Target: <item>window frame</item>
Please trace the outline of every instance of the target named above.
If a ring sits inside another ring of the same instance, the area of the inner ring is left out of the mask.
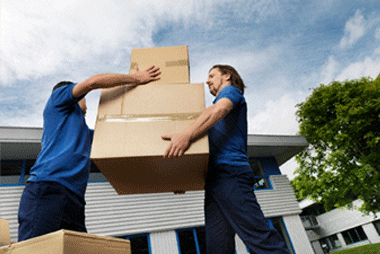
[[[193,235],[195,247],[197,254],[203,254],[201,251],[199,244],[198,234],[197,231],[199,229],[203,229],[205,232],[205,226],[201,226],[199,227],[185,228],[177,229],[175,230],[176,234],[177,242],[177,246],[179,254],[181,254],[181,244],[179,234],[181,232],[188,231],[192,232],[192,237]],[[204,241],[204,245],[205,247],[205,243]]]
[[[147,239],[148,250],[149,254],[152,254],[151,242],[150,238],[150,234],[148,233],[142,233],[140,234],[129,235],[115,236],[118,238],[125,239],[131,241],[131,238],[144,237],[148,238]],[[132,249],[132,242],[130,242],[131,244],[131,254],[133,254]]]
[[[249,157],[249,163],[251,168],[254,173],[255,185],[254,183],[253,189],[254,191],[273,190],[273,186],[271,182],[270,177],[271,175],[267,173],[260,160],[260,158],[254,157]],[[265,188],[257,188],[256,185],[257,182],[255,181],[258,179],[264,179],[265,183],[269,186]],[[252,161],[256,161],[258,162],[259,170],[261,171],[262,175],[256,175],[254,169],[252,162]]]
[[[362,226],[360,226],[346,230],[342,232],[341,233],[344,240],[347,245],[351,245],[355,244],[368,240],[368,237],[364,230]],[[364,239],[361,238],[361,233],[363,233],[366,238]],[[354,241],[354,238],[352,238],[356,236],[358,239],[358,241]],[[362,232],[358,232],[359,227]],[[350,243],[347,242],[347,239],[351,240],[350,241]],[[352,234],[355,234],[353,237]],[[348,238],[346,237],[348,236]],[[347,236],[346,235],[347,233]]]
[[[0,165],[5,162],[20,162],[22,163],[21,170],[20,174],[18,174],[3,176],[0,170],[0,187],[26,186],[26,182],[30,175],[29,172],[30,170],[33,166],[36,160],[37,159],[7,159],[5,160],[1,160]],[[108,182],[108,181],[105,177],[101,172],[101,171],[97,169],[96,165],[91,161],[92,164],[90,173],[88,183],[97,183]],[[16,180],[11,181],[15,183],[4,183],[3,185],[3,178],[1,177],[10,177],[12,176],[16,178],[14,179],[18,178],[17,182],[16,184]],[[99,180],[90,180],[93,179],[97,179],[95,178],[99,178]],[[34,162],[32,163],[30,165],[30,162]],[[29,168],[27,167],[30,166]]]

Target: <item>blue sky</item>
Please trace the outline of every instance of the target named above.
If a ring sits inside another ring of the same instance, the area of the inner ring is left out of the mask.
[[[42,126],[42,111],[53,85],[62,80],[81,81],[94,74],[107,72],[128,73],[131,48],[189,45],[191,83],[205,82],[210,66],[219,63],[230,64],[238,70],[247,86],[246,95],[249,117],[249,134],[276,134],[295,135],[298,130],[295,105],[305,100],[312,90],[321,83],[327,84],[334,80],[356,79],[365,76],[376,77],[380,72],[380,2],[373,0],[311,0],[307,1],[293,0],[237,0],[233,1],[217,0],[131,1],[84,1],[72,0],[58,1],[2,0],[0,7],[0,126]],[[89,127],[94,127],[100,91],[93,91],[87,97],[88,111],[87,120]],[[293,159],[280,168],[292,179],[291,173],[296,165]],[[206,88],[206,104],[210,105],[213,99]]]

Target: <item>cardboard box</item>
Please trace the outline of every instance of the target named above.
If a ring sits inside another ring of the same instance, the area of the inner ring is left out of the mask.
[[[161,79],[150,84],[171,84],[186,83],[190,83],[189,70],[189,63],[188,46],[174,46],[172,47],[142,48],[143,49],[133,49],[131,53],[130,73],[132,73],[136,65],[140,70],[144,70],[152,65],[160,67],[161,73]]]
[[[174,134],[180,132],[186,128],[198,117],[205,107],[204,84],[190,84],[188,47],[184,46],[138,49],[133,49],[131,56],[131,71],[137,65],[141,71],[152,65],[160,67],[162,73],[160,80],[146,85],[133,88],[127,87],[120,87],[102,90],[99,106],[91,154],[92,160],[119,194],[130,194],[168,192],[181,192],[191,190],[203,190],[209,152],[207,135],[193,143],[184,156],[178,158],[164,159],[163,155],[170,142],[162,140],[161,136],[167,134]]]
[[[178,133],[186,128],[198,117],[205,107],[204,86],[200,84],[186,84],[158,85],[150,84],[132,89],[122,88],[102,91],[91,154],[92,160],[119,194],[153,193],[164,192],[179,192],[191,190],[203,190],[209,152],[207,135],[192,144],[183,157],[164,159],[163,155],[169,143],[161,139],[161,135]]]
[[[8,221],[4,219],[0,219],[0,247],[5,245],[9,245],[10,243],[10,236],[9,223]]]
[[[0,254],[48,254],[71,254],[75,253],[98,254],[131,254],[130,241],[111,237],[76,232],[68,230],[60,230],[55,232],[6,246],[0,248]]]

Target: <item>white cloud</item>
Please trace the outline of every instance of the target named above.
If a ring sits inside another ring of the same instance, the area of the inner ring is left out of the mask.
[[[350,64],[344,69],[343,69],[337,77],[336,80],[341,80],[339,81],[350,79],[358,79],[362,77],[368,77],[375,78],[379,75],[380,69],[380,55],[376,55],[372,57],[366,57],[363,61],[355,62]]]
[[[55,75],[62,72],[69,73],[79,68],[83,71],[98,69],[95,65],[101,56],[110,61],[121,49],[128,53],[132,48],[141,47],[153,47],[152,35],[159,27],[163,26],[168,22],[182,22],[186,24],[207,21],[209,12],[214,1],[175,1],[112,1],[25,1],[21,0],[2,3],[0,28],[2,32],[0,36],[1,46],[0,50],[1,64],[0,77],[1,85],[11,85],[16,80],[36,79],[48,75]],[[123,61],[129,62],[127,58]]]
[[[335,75],[338,70],[339,64],[335,59],[333,56],[330,56],[327,63],[326,64],[323,68],[321,72],[321,82],[319,82],[323,84],[327,84],[329,83],[334,79]]]
[[[346,49],[344,48],[349,47],[356,43],[365,33],[366,31],[366,22],[360,10],[357,10],[354,16],[348,20],[345,26],[345,33],[343,37],[340,42],[340,48],[342,49]]]
[[[301,92],[297,93],[288,93],[283,95],[280,99],[276,100],[267,100],[264,110],[249,118],[249,133],[256,134],[277,134],[294,135],[299,131],[298,124],[295,113],[297,109],[295,105],[305,98],[305,94]]]

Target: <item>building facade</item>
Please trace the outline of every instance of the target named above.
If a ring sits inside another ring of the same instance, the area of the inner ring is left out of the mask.
[[[301,215],[301,219],[307,232],[309,239],[316,254],[327,254],[338,250],[352,248],[360,245],[364,245],[374,243],[380,243],[380,214],[363,216],[363,214],[354,207],[361,207],[361,201],[359,200],[354,201],[352,205],[352,209],[334,209],[326,213],[322,205],[308,200],[302,200],[299,205],[303,211]]]
[[[203,211],[204,191],[189,191],[184,194],[164,193],[125,195],[118,195],[98,169],[94,166],[91,172],[86,194],[86,225],[89,233],[131,239],[132,253],[160,254],[179,254],[204,253],[204,216]],[[307,146],[307,141],[301,136],[248,135],[248,153],[252,167],[255,173],[255,193],[265,216],[270,226],[277,229],[285,240],[291,253],[304,254],[314,253],[299,215],[302,211],[299,206],[287,176],[281,174],[279,167]],[[0,127],[1,162],[0,183],[0,217],[10,222],[11,241],[17,241],[17,215],[20,197],[24,188],[30,169],[39,153],[43,128]],[[236,240],[237,254],[249,253],[242,242],[237,236]]]

